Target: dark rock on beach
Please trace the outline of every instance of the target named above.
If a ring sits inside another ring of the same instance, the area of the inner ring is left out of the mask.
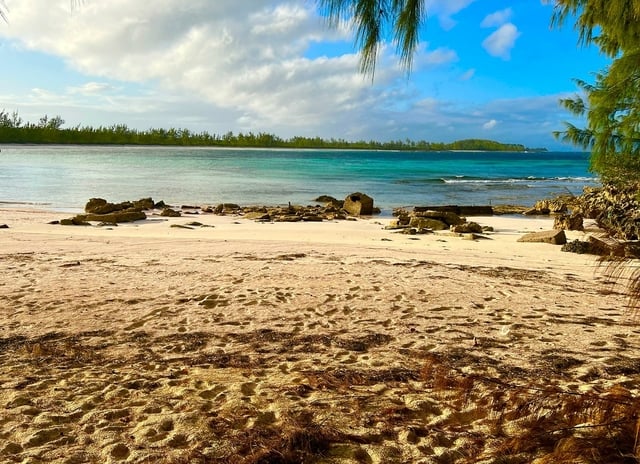
[[[450,228],[451,232],[463,234],[473,234],[482,233],[483,229],[481,225],[475,222],[471,221],[472,222],[467,222],[451,226]]]
[[[68,218],[60,220],[58,224],[66,226],[72,225],[77,226],[90,226],[91,224],[84,219],[82,215],[78,215],[78,216],[72,218]]]
[[[526,234],[517,240],[518,242],[533,243],[548,243],[556,245],[563,245],[567,242],[565,234],[563,230],[552,230],[550,231],[534,232]]]
[[[165,207],[160,214],[160,216],[167,217],[181,217],[181,212],[175,210],[171,208]]]
[[[574,212],[570,214],[559,214],[555,216],[554,220],[554,224],[553,228],[559,230],[563,230],[580,231],[584,230],[583,222],[584,218],[582,214],[577,212]]]
[[[356,192],[347,196],[344,201],[343,209],[353,216],[368,216],[374,214],[374,200],[369,196],[360,192]]]
[[[589,254],[594,253],[590,241],[582,241],[577,239],[567,243],[562,246],[561,251],[566,252],[570,252],[580,254]]]
[[[524,212],[525,215],[542,215],[557,214],[566,213],[568,209],[567,201],[563,197],[559,197],[554,199],[546,199],[537,201],[532,208]]]
[[[111,203],[104,199],[100,198],[92,198],[85,204],[85,214],[80,214],[68,219],[64,219],[59,222],[62,225],[91,225],[89,221],[105,224],[113,224],[137,221],[147,219],[144,210],[154,209],[156,205],[151,198],[145,198],[134,201],[129,201],[118,203]]]
[[[107,223],[120,223],[133,222],[146,219],[146,215],[143,211],[129,210],[123,210],[105,214],[96,214],[78,215],[87,221],[95,221]]]
[[[447,212],[454,213],[461,216],[490,216],[494,214],[493,207],[491,206],[476,206],[472,205],[468,206],[450,205],[445,205],[443,206],[416,206],[413,210],[415,213],[419,213],[428,211]]]

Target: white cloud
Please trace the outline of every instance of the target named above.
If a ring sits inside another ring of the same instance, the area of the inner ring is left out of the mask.
[[[458,57],[457,53],[453,50],[446,48],[442,47],[429,52],[422,52],[418,58],[419,61],[429,66],[446,64],[458,61]]]
[[[2,42],[56,57],[70,69],[80,71],[67,81],[65,75],[43,76],[27,86],[38,89],[26,94],[3,85],[0,91],[0,108],[17,109],[25,120],[35,120],[43,114],[60,114],[70,124],[108,125],[121,122],[133,127],[181,127],[218,133],[253,130],[272,132],[285,137],[296,135],[382,140],[409,137],[430,140],[449,140],[482,136],[486,121],[501,121],[493,128],[492,137],[539,146],[546,142],[528,142],[522,137],[538,128],[545,140],[552,140],[549,127],[559,127],[566,114],[557,117],[557,96],[530,111],[522,101],[495,105],[462,102],[485,100],[468,97],[483,89],[477,89],[480,79],[464,82],[474,76],[475,70],[446,65],[459,60],[456,51],[446,48],[431,50],[421,43],[410,80],[398,66],[392,46],[382,47],[374,84],[358,73],[358,55],[348,52],[323,53],[323,44],[352,39],[347,29],[329,30],[315,10],[315,3],[296,0],[255,0],[247,3],[228,0],[156,0],[153,5],[127,0],[85,1],[79,9],[69,10],[69,0],[6,0],[11,10],[10,25],[0,27]],[[488,52],[506,58],[520,32],[509,22],[485,41]],[[428,13],[445,22],[470,5],[474,0],[427,0]],[[458,85],[461,93],[447,99],[451,82]],[[309,47],[314,47],[313,59],[304,55]],[[12,63],[3,63],[3,69],[11,70]]]
[[[487,37],[482,43],[483,48],[491,55],[506,60],[510,59],[510,53],[515,44],[516,40],[521,35],[516,26],[511,23],[508,23],[503,25],[497,30]]]
[[[494,128],[497,124],[497,122],[495,119],[491,119],[491,120],[483,124],[483,126],[482,126],[484,130],[490,130]]]
[[[506,9],[495,12],[486,16],[481,23],[481,27],[498,27],[503,25],[508,22],[511,18],[513,12],[511,8],[506,8]]]
[[[67,88],[70,94],[76,94],[89,96],[90,95],[99,95],[107,93],[114,90],[114,87],[110,84],[102,82],[88,82],[80,86]]]
[[[177,0],[159,0],[151,7],[143,2],[119,0],[85,2],[81,8],[72,12],[66,0],[16,0],[11,6],[11,27],[0,29],[0,34],[17,40],[29,48],[62,57],[70,66],[89,76],[158,85],[166,92],[204,100],[221,109],[232,110],[245,115],[239,123],[258,129],[334,124],[337,115],[360,110],[364,115],[372,101],[381,98],[378,88],[358,73],[358,55],[346,54],[333,58],[304,58],[304,51],[313,43],[342,37],[343,31],[330,30],[316,14],[313,4],[291,0],[287,1],[256,0],[251,2],[192,0],[188,2]],[[395,66],[383,66],[386,57],[382,55],[375,82],[383,85],[402,75],[402,70]],[[425,57],[432,62],[452,59],[451,53],[435,51]],[[71,91],[82,94],[106,90],[94,84]]]
[[[460,80],[465,81],[470,80],[475,74],[475,68],[472,68],[463,73],[460,77]]]
[[[456,21],[453,18],[453,16],[466,8],[476,0],[426,0],[425,4],[427,12],[429,16],[437,17],[442,28],[446,30],[452,29],[456,25]]]

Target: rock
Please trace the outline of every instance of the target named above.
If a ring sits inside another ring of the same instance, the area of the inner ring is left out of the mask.
[[[484,229],[478,223],[474,222],[468,222],[460,224],[451,226],[450,229],[452,232],[457,233],[467,234],[482,233]]]
[[[343,208],[344,202],[345,201],[340,200],[328,195],[321,195],[313,200],[313,201],[327,205],[330,205],[337,208]]]
[[[245,212],[244,217],[245,219],[263,221],[267,221],[271,219],[271,218],[270,214],[266,212],[256,211],[250,211],[246,213]]]
[[[541,200],[536,202],[533,208],[537,210],[542,214],[555,214],[564,213],[568,210],[567,205],[563,199],[558,198],[554,199],[546,200]]]
[[[524,214],[529,208],[525,206],[519,205],[495,205],[491,207],[494,215],[507,215]]]
[[[120,211],[128,210],[133,208],[133,202],[122,202],[117,204],[106,202],[106,200],[98,198],[94,199],[96,198],[88,200],[90,201],[85,205],[85,212],[92,214],[107,214],[115,212]]]
[[[569,252],[581,254],[587,254],[592,253],[592,247],[590,243],[591,242],[578,240],[575,240],[567,243],[562,246],[561,251],[565,252]]]
[[[569,215],[562,213],[555,216],[553,228],[559,230],[571,230],[580,231],[584,230],[583,221],[583,215],[580,213],[573,213]]]
[[[457,214],[449,211],[440,211],[428,210],[426,211],[414,212],[413,217],[422,217],[435,219],[439,220],[443,222],[448,226],[463,224],[466,221]]]
[[[69,225],[90,226],[91,224],[85,219],[85,215],[79,215],[72,218],[63,219],[59,221],[60,225],[69,226]]]
[[[409,227],[417,229],[445,230],[449,227],[446,223],[438,219],[431,218],[427,217],[412,217],[409,223]]]
[[[9,226],[6,224],[0,224],[0,229],[9,229]]]
[[[149,210],[155,209],[156,206],[153,200],[149,197],[150,198],[144,198],[133,202],[133,208],[140,211]]]
[[[160,201],[154,204],[153,209],[162,209],[166,207],[167,206],[163,200],[160,200]]]
[[[85,208],[84,207],[85,212],[95,213],[106,205],[107,205],[107,201],[105,199],[99,198],[92,198],[86,203]]]
[[[359,192],[348,195],[345,199],[343,209],[353,216],[369,215],[373,215],[373,206],[374,200],[367,195]]]
[[[146,215],[143,211],[129,210],[122,211],[118,211],[107,214],[92,214],[80,215],[77,217],[83,217],[85,221],[96,221],[106,223],[121,223],[132,222],[146,219]]]
[[[590,236],[588,240],[593,254],[596,254],[602,256],[614,256],[621,257],[625,255],[625,249],[624,244],[620,243],[619,241],[604,235],[600,236]]]
[[[458,215],[467,216],[489,216],[493,215],[493,210],[492,206],[469,206],[447,205],[442,206],[418,206],[414,207],[414,213],[418,213],[427,211],[450,212]]]
[[[533,243],[548,243],[558,245],[563,245],[567,242],[565,234],[563,230],[554,230],[550,231],[535,232],[526,234],[518,239],[518,242]]]
[[[275,222],[298,222],[302,221],[302,217],[295,215],[282,215],[275,218]]]
[[[170,208],[164,208],[160,214],[160,216],[167,217],[179,217],[181,216],[181,212],[174,210]]]

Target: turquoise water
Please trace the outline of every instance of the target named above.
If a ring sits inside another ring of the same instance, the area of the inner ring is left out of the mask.
[[[97,197],[120,201],[149,197],[174,205],[231,202],[241,205],[312,204],[315,197],[325,193],[340,198],[357,191],[368,193],[386,213],[394,207],[433,204],[485,205],[490,204],[533,204],[536,200],[567,192],[579,194],[585,185],[597,185],[597,180],[588,170],[588,159],[585,153],[401,152],[315,150],[219,149],[205,148],[41,146],[3,146],[0,153],[0,205],[31,205],[59,210],[75,211],[82,208],[88,198]]]

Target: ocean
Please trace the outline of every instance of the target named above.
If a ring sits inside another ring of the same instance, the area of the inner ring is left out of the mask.
[[[424,205],[487,205],[508,204],[531,205],[537,200],[567,193],[579,195],[584,187],[598,185],[598,179],[588,171],[588,154],[569,152],[514,153],[496,152],[403,152],[346,150],[303,150],[108,146],[28,146],[8,145],[0,147],[0,207],[29,207],[73,212],[82,210],[88,198],[101,197],[114,202],[150,197],[172,205],[213,205],[224,202],[245,205],[313,204],[318,195],[329,195],[342,199],[352,192],[362,192],[372,197],[385,214],[391,214],[394,207]]]

